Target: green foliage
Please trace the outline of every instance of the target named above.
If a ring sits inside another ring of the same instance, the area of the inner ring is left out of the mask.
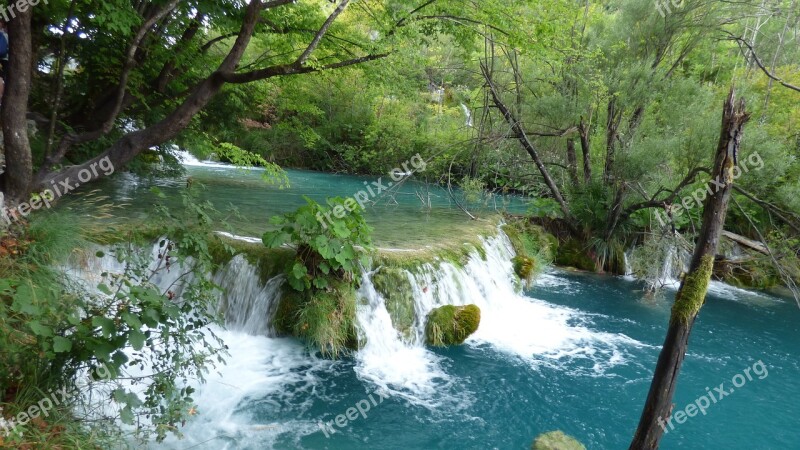
[[[556,257],[555,262],[559,265],[567,267],[572,267],[580,270],[591,271],[593,272],[598,270],[596,263],[589,253],[589,247],[577,239],[571,238],[560,244]]]
[[[535,197],[529,200],[528,214],[532,217],[541,218],[556,219],[562,217],[563,213],[558,202],[550,198]]]
[[[433,310],[428,314],[426,324],[426,335],[427,343],[432,346],[443,347],[462,344],[466,339],[478,329],[481,317],[481,310],[475,305],[457,306],[447,305]]]
[[[74,237],[59,235],[65,232],[80,233],[70,229],[69,220],[45,218],[43,223],[34,223],[24,239],[33,242],[15,264],[18,269],[0,280],[0,344],[6,355],[0,362],[0,386],[9,391],[1,392],[3,397],[35,379],[41,391],[62,387],[73,388],[80,373],[87,370],[103,380],[102,387],[113,391],[111,400],[119,407],[122,423],[132,424],[147,415],[149,426],[139,425],[137,433],[162,439],[169,433],[177,433],[176,425],[186,420],[193,405],[192,388],[185,386],[189,379],[202,381],[209,366],[222,361],[222,343],[206,326],[220,321],[216,311],[216,286],[205,277],[212,264],[207,242],[212,229],[210,215],[213,211],[208,203],[197,203],[191,193],[185,193],[183,212],[178,214],[159,206],[157,219],[163,234],[155,261],[150,247],[143,248],[130,242],[123,242],[84,258],[113,258],[124,270],[118,273],[103,273],[97,287],[88,286],[63,272],[57,265],[65,261],[51,258],[74,252]],[[164,291],[153,280],[174,273],[176,280]],[[129,373],[145,366],[150,374],[132,378]],[[91,383],[85,390],[97,387]]]
[[[353,284],[341,281],[335,281],[325,289],[299,292],[291,288],[285,288],[279,303],[273,323],[279,333],[293,336],[305,340],[309,346],[319,351],[323,356],[337,358],[348,350],[357,350],[358,341],[355,323],[356,311],[356,292]]]
[[[278,248],[290,244],[296,251],[294,258],[287,260],[284,271],[289,286],[279,304],[274,323],[279,332],[305,339],[312,346],[320,350],[323,355],[336,357],[346,349],[356,347],[355,318],[355,272],[359,267],[368,263],[368,252],[372,251],[371,228],[367,225],[360,207],[351,199],[334,198],[328,199],[328,209],[306,197],[307,204],[288,214],[274,217],[272,223],[280,228],[263,234],[263,244],[269,248]]]
[[[268,162],[259,155],[245,150],[230,143],[221,143],[218,149],[218,156],[221,160],[226,161],[243,168],[259,167],[264,170],[263,177],[267,182],[277,185],[282,188],[289,187],[289,182],[286,173],[276,164]]]
[[[353,199],[328,198],[328,209],[306,197],[307,204],[290,213],[272,218],[272,224],[278,226],[278,230],[268,232],[263,235],[263,244],[269,248],[277,248],[291,243],[297,253],[296,259],[286,270],[287,281],[292,288],[301,292],[311,289],[324,290],[329,287],[333,280],[352,281],[358,266],[367,264],[367,252],[372,251],[371,230],[363,216],[363,210]]]
[[[508,237],[516,253],[512,261],[515,272],[526,286],[530,284],[538,273],[554,260],[558,247],[558,242],[556,238],[548,233],[541,227],[533,224],[526,218],[509,218],[508,223],[503,226],[503,230]]]
[[[486,187],[486,183],[479,179],[468,177],[470,176],[466,176],[460,181],[459,185],[463,193],[465,200],[469,204],[479,203],[483,199]]]

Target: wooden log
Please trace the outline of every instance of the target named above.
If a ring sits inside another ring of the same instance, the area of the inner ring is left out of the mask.
[[[727,231],[723,231],[721,235],[739,244],[750,249],[769,256],[769,251],[766,245],[760,242],[749,239],[737,234]]]

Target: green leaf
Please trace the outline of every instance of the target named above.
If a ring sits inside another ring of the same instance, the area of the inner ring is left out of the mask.
[[[100,327],[102,331],[104,337],[109,338],[116,333],[116,325],[114,321],[108,318],[99,316],[92,317],[92,325],[95,327]]]
[[[134,329],[129,334],[129,341],[131,345],[134,350],[138,351],[142,349],[145,343],[146,337],[141,331]]]
[[[131,327],[134,329],[141,329],[143,325],[139,318],[135,315],[127,312],[121,315],[122,319]]]
[[[106,284],[102,283],[98,285],[97,288],[101,293],[108,295],[112,295],[112,291],[111,290]]]
[[[69,352],[72,348],[72,341],[63,337],[55,336],[53,343],[53,348],[54,352],[59,353],[64,353]]]
[[[38,321],[34,320],[29,323],[29,326],[35,335],[39,336],[50,337],[54,336],[53,330],[51,327],[43,325]]]
[[[304,278],[307,274],[307,269],[305,265],[300,262],[296,262],[293,267],[292,270],[292,274],[296,279],[300,279]]]
[[[129,407],[124,407],[120,412],[120,419],[123,424],[129,425],[133,425],[134,423],[134,415],[131,408]]]

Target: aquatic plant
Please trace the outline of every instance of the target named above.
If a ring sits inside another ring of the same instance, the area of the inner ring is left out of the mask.
[[[264,233],[263,244],[270,249],[279,249],[287,245],[294,249],[294,257],[285,260],[284,271],[288,286],[279,304],[274,323],[278,331],[303,339],[311,346],[317,349],[325,356],[337,357],[347,349],[357,347],[355,327],[355,294],[357,279],[354,273],[358,268],[369,263],[368,254],[372,251],[371,230],[363,216],[363,209],[351,199],[333,198],[327,200],[329,209],[306,197],[307,204],[290,213],[272,218],[272,223],[279,226],[278,230]],[[262,267],[268,267],[266,263],[262,262]]]

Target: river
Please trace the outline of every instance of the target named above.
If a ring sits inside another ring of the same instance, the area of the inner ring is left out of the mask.
[[[335,362],[315,356],[296,340],[271,336],[267,317],[280,279],[261,285],[253,269],[240,256],[215,275],[215,280],[228,291],[228,328],[217,330],[231,351],[226,365],[213,372],[195,395],[198,415],[183,428],[184,440],[172,438],[151,448],[182,449],[528,449],[538,434],[559,429],[579,439],[590,449],[626,449],[638,421],[665,332],[674,291],[667,289],[654,297],[643,294],[643,284],[635,280],[549,269],[524,293],[517,290],[509,261],[514,252],[502,232],[484,239],[485,260],[477,251],[463,268],[441,263],[409,273],[414,291],[414,304],[420,316],[439,304],[477,304],[482,308],[481,328],[463,346],[435,350],[414,339],[403,338],[394,329],[382,298],[372,287],[369,273],[363,275],[358,312],[359,333],[368,344],[353,356]],[[721,388],[728,393],[685,421],[673,420],[661,448],[800,449],[800,431],[797,427],[800,365],[800,312],[793,301],[763,293],[746,291],[714,282],[693,333],[674,401],[676,412]],[[257,172],[198,162],[187,167],[192,179],[210,185],[206,195],[219,209],[233,203],[245,218],[235,220],[235,234],[258,236],[271,215],[291,210],[303,203],[302,194],[320,200],[329,195],[352,196],[368,178],[291,171],[291,187],[285,190],[264,186]],[[390,200],[367,213],[381,247],[419,248],[443,238],[471,233],[462,212],[451,203],[445,190],[435,189],[431,210],[423,209],[411,183]],[[150,183],[175,194],[186,180],[145,182],[126,175],[109,181],[105,189],[113,202],[127,202],[126,215],[144,220],[151,209]],[[524,211],[524,206],[512,198],[508,208]],[[65,207],[81,210],[79,199]]]

